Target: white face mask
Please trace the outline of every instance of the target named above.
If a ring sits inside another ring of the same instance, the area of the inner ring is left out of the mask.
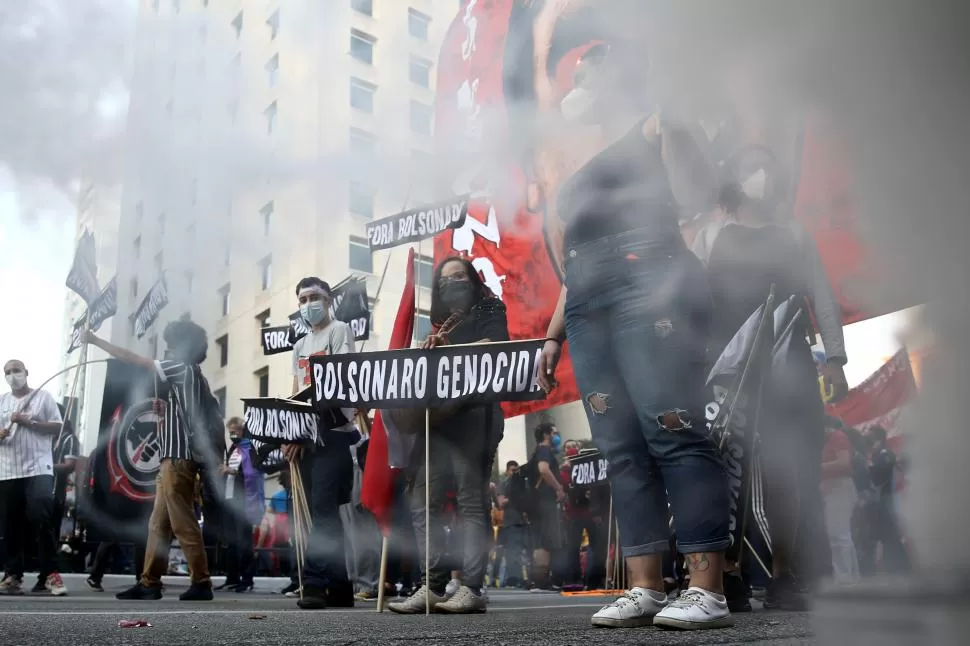
[[[14,371],[7,375],[6,376],[6,381],[12,390],[18,390],[23,388],[26,384],[27,377],[25,372],[19,371]]]
[[[583,121],[591,112],[595,102],[595,98],[594,94],[585,88],[580,87],[572,89],[560,102],[560,112],[567,121],[576,122]]]

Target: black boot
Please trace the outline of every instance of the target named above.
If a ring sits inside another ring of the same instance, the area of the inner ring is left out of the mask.
[[[329,607],[344,608],[353,608],[355,600],[354,597],[353,586],[348,582],[341,584],[337,584],[326,589],[326,602]]]
[[[178,598],[182,601],[209,601],[213,600],[213,591],[211,583],[203,583],[197,584],[193,583],[186,592],[182,593]]]
[[[740,575],[734,572],[730,573],[725,572],[723,576],[723,590],[730,612],[735,613],[751,612],[752,608],[750,602],[751,593],[750,588]]]
[[[116,594],[116,598],[120,600],[159,600],[163,597],[160,588],[145,586],[138,582],[137,584],[126,590],[120,593]]]
[[[298,600],[297,604],[299,608],[307,610],[319,610],[326,609],[327,605],[327,601],[326,590],[304,585],[302,598]]]
[[[806,611],[810,609],[809,591],[801,585],[797,579],[791,574],[786,574],[772,581],[767,588],[764,604],[764,608],[788,611]]]

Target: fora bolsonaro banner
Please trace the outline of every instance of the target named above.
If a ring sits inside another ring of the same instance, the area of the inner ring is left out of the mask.
[[[509,342],[446,346],[430,350],[414,349],[339,355],[310,357],[313,401],[319,410],[336,407],[407,408],[431,408],[454,403],[480,404],[499,401],[532,401],[541,399],[546,395],[536,381],[543,339]]]

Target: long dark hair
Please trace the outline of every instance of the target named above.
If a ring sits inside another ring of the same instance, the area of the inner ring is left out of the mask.
[[[463,265],[473,287],[474,293],[473,307],[492,295],[490,291],[485,285],[480,275],[469,260],[462,257],[454,256],[445,259],[435,267],[431,289],[431,302],[430,317],[432,325],[442,325],[452,314],[442,302],[440,296],[440,286],[443,268],[447,263],[456,262]]]

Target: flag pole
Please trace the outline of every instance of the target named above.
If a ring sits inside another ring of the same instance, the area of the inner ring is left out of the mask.
[[[386,580],[388,563],[389,541],[389,537],[382,532],[382,541],[378,588],[377,612],[382,613],[384,609]]]
[[[424,571],[425,581],[426,615],[430,615],[430,596],[431,592],[429,587],[430,577],[430,491],[430,409],[426,407],[425,412],[425,527],[425,567]]]

